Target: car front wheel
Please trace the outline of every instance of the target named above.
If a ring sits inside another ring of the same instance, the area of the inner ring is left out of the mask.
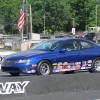
[[[51,63],[50,62],[46,60],[41,60],[43,61],[40,61],[37,67],[37,74],[40,75],[50,75],[51,73],[52,68],[51,67]]]

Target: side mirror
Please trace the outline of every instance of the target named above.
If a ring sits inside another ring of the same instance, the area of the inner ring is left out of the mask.
[[[58,52],[65,52],[67,50],[64,48],[60,49],[59,48]]]

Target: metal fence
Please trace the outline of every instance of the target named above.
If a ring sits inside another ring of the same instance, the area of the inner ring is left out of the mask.
[[[0,42],[0,49],[3,50],[20,50],[20,42],[16,41],[13,39],[4,39],[3,41],[3,38]]]
[[[4,37],[2,38],[0,37],[0,48],[1,50],[14,50],[15,52],[16,50],[21,50],[21,35],[20,34],[14,34],[10,36],[9,38],[8,37]],[[76,34],[80,34],[83,33],[82,31],[76,32]],[[100,35],[98,35],[98,39],[100,40]],[[27,36],[26,35],[23,35],[23,37],[26,37],[27,38]],[[60,35],[60,33],[56,35]],[[65,33],[61,33],[61,34],[65,34]],[[95,37],[94,37],[95,40]],[[67,32],[66,32],[67,33]]]

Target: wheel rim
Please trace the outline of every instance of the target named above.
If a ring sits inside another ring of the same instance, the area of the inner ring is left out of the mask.
[[[42,65],[41,63],[40,70],[41,74],[44,75],[48,75],[50,71],[49,66],[47,63],[43,63]]]
[[[94,70],[96,71],[100,71],[100,60],[97,60],[94,65]]]

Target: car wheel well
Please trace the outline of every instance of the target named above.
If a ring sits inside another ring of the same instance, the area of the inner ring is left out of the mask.
[[[100,56],[99,56],[94,59],[99,58],[100,58]]]
[[[100,58],[100,56],[96,57],[95,59],[93,59],[92,63],[92,67],[93,65],[94,60]]]
[[[44,60],[45,60],[49,61],[51,65],[52,65],[51,61],[47,59],[43,59],[41,60],[37,63],[39,64],[39,62],[40,62]]]

